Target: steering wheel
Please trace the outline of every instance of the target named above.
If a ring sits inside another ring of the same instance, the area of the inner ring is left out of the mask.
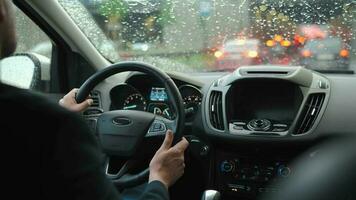
[[[266,196],[261,199],[276,200],[301,200],[347,200],[356,199],[355,184],[356,186],[356,151],[355,146],[356,142],[356,138],[348,136],[344,138],[338,138],[327,141],[309,151],[298,159],[292,167],[292,173],[290,177],[276,184],[277,188],[279,184],[279,192]]]
[[[102,149],[107,156],[118,156],[128,158],[133,156],[145,137],[161,137],[166,134],[166,130],[171,129],[174,134],[174,143],[181,139],[185,121],[185,115],[183,101],[180,93],[177,87],[171,78],[165,73],[159,69],[151,65],[145,63],[128,61],[116,63],[99,71],[86,80],[77,92],[76,99],[78,103],[83,102],[94,88],[94,87],[107,78],[118,73],[130,71],[135,71],[144,73],[154,78],[162,83],[167,92],[169,104],[173,110],[174,116],[172,120],[166,119],[148,112],[128,110],[118,110],[103,112],[98,118],[96,131],[99,136]],[[116,175],[107,175],[117,187],[124,188],[135,186],[141,184],[147,179],[149,172],[148,168],[135,175],[127,176],[128,167],[126,163]]]

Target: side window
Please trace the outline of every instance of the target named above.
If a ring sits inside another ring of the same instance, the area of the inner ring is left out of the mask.
[[[17,48],[13,59],[16,58],[16,62],[21,73],[17,73],[19,77],[17,79],[11,80],[13,85],[24,88],[44,92],[48,92],[50,87],[49,88],[50,80],[50,71],[52,51],[52,42],[48,36],[25,14],[19,9],[15,7],[15,17],[17,40]],[[26,79],[21,80],[21,77],[32,78],[33,81],[29,85],[21,86],[24,84],[20,82]],[[29,65],[34,66],[32,70],[28,70]],[[9,78],[12,74],[8,73]]]
[[[52,43],[50,39],[33,21],[20,10],[16,8],[15,15],[16,20],[17,42],[18,42],[17,47],[16,53],[35,53],[46,57],[51,60],[52,50]]]

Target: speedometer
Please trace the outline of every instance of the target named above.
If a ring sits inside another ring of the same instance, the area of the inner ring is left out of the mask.
[[[145,111],[146,109],[146,105],[147,105],[146,101],[142,95],[138,93],[136,93],[127,97],[124,102],[123,109],[124,110],[136,110]]]

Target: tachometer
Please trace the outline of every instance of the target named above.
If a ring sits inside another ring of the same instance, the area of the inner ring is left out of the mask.
[[[145,98],[140,94],[138,92],[127,97],[124,102],[123,109],[126,110],[135,110],[146,111],[146,106],[147,104]]]

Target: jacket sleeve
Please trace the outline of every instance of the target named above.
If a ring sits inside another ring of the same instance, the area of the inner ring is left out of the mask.
[[[61,187],[68,195],[69,199],[83,199],[118,200],[122,199],[113,184],[106,177],[103,167],[104,158],[98,146],[96,137],[91,132],[84,121],[78,116],[72,113],[68,113],[61,122],[54,147],[54,162],[58,171],[57,181],[63,183]]]
[[[159,181],[153,181],[147,185],[144,192],[139,199],[142,200],[169,200],[169,195],[167,190],[165,186]]]

